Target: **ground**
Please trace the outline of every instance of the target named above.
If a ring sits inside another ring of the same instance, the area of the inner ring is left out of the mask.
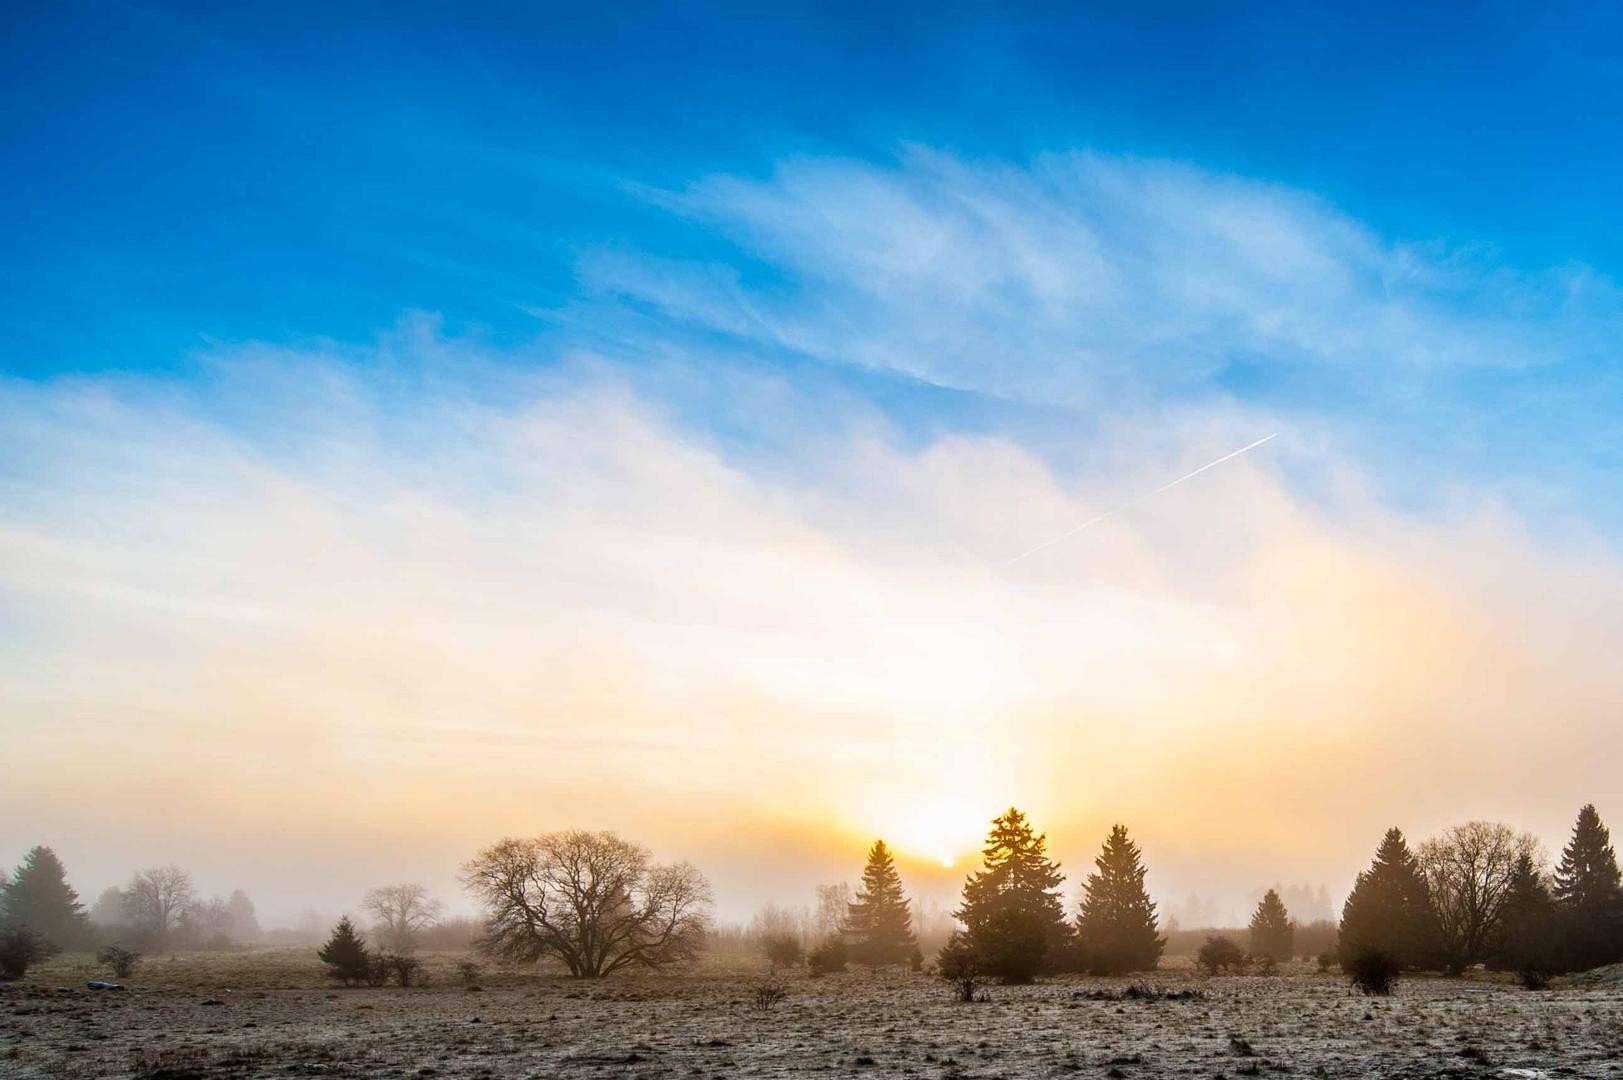
[[[1547,991],[1529,992],[1490,977],[1404,980],[1390,999],[1361,998],[1338,977],[1295,966],[1282,975],[1205,978],[1183,967],[1129,979],[1066,978],[1024,987],[989,987],[987,1001],[961,1005],[938,979],[899,971],[775,975],[753,958],[713,958],[685,970],[582,981],[521,969],[485,970],[475,991],[466,986],[450,953],[427,957],[432,983],[423,988],[345,989],[325,985],[312,949],[163,956],[143,962],[123,992],[89,992],[84,982],[107,975],[87,956],[60,956],[0,992],[0,1077],[102,1076],[176,1080],[198,1077],[773,1077],[809,1075],[892,1077],[1227,1077],[1280,1074],[1337,1077],[1623,1077],[1623,984],[1605,979],[1559,981]],[[1196,994],[1147,1001],[1121,995],[1135,982]],[[756,988],[773,982],[785,988],[781,1002],[757,1009]]]

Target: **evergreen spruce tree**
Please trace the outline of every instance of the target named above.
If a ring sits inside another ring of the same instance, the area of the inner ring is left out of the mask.
[[[879,965],[909,962],[917,951],[917,944],[911,925],[910,903],[905,894],[890,851],[882,840],[876,840],[869,850],[860,888],[854,901],[848,905],[845,929],[850,948],[850,959],[860,964]]]
[[[1125,826],[1113,826],[1095,863],[1097,870],[1089,876],[1075,930],[1082,963],[1094,974],[1111,974],[1155,969],[1166,941],[1158,935],[1156,908],[1144,888],[1145,870],[1137,847],[1129,838]]]
[[[328,966],[330,976],[350,985],[366,980],[371,967],[371,958],[364,941],[357,933],[347,914],[339,920],[328,940],[318,953],[318,958]]]
[[[1378,953],[1405,970],[1435,964],[1439,956],[1436,914],[1424,876],[1400,829],[1388,829],[1369,869],[1360,873],[1344,906],[1339,932],[1338,951],[1344,968],[1356,960],[1362,952]]]
[[[1046,858],[1046,836],[1035,832],[1022,812],[1012,807],[993,821],[983,853],[983,869],[966,879],[961,906],[953,915],[963,924],[970,940],[977,944],[1007,938],[1011,924],[1004,912],[1022,912],[1021,926],[1038,928],[1043,945],[1039,962],[1039,970],[1057,970],[1068,961],[1072,940],[1059,891],[1063,878],[1057,865]],[[982,967],[983,973],[996,977],[1020,978],[1020,972],[1005,972]]]
[[[88,919],[76,892],[67,882],[63,864],[49,847],[37,846],[28,852],[22,864],[14,870],[10,880],[0,884],[0,926],[11,927],[26,926],[56,950],[77,947],[88,939]]]
[[[1530,852],[1523,852],[1518,859],[1500,915],[1498,933],[1487,964],[1491,969],[1516,972],[1529,988],[1540,989],[1551,975],[1562,970],[1564,959],[1556,906]]]
[[[1583,807],[1555,874],[1553,894],[1567,943],[1569,964],[1577,971],[1623,960],[1623,886],[1609,832],[1592,803]]]
[[[1270,888],[1258,905],[1249,925],[1250,954],[1255,958],[1277,963],[1287,962],[1293,954],[1295,926],[1276,890]]]

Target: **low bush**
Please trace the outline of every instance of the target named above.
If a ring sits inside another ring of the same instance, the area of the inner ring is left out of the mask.
[[[0,930],[0,979],[11,980],[21,979],[31,966],[53,955],[58,950],[43,937],[26,926],[14,926]]]
[[[939,976],[954,987],[958,1000],[967,1003],[974,1002],[982,976],[978,952],[972,940],[964,932],[955,932],[938,954],[937,969]]]
[[[389,974],[393,976],[400,986],[407,987],[414,985],[427,985],[428,980],[421,961],[410,955],[404,954],[386,953],[381,958]]]
[[[806,955],[806,962],[811,975],[816,976],[845,971],[847,963],[847,950],[844,941],[838,937],[831,937]]]
[[[798,965],[803,959],[805,952],[798,935],[786,931],[767,934],[761,939],[761,951],[774,967],[792,967]]]
[[[1353,985],[1366,995],[1379,996],[1390,995],[1393,991],[1401,968],[1393,957],[1379,949],[1363,948],[1343,963],[1343,968]]]
[[[117,944],[110,944],[97,951],[96,956],[97,962],[107,967],[116,978],[128,978],[134,971],[142,955],[136,951],[125,948]]]
[[[1197,953],[1197,966],[1211,976],[1226,972],[1239,972],[1244,970],[1249,961],[1244,950],[1238,943],[1227,937],[1220,935],[1209,935]]]

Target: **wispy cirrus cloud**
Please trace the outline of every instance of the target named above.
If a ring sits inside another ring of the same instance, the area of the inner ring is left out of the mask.
[[[1582,265],[1519,271],[1470,243],[1393,241],[1308,193],[1177,163],[1080,153],[1041,156],[1024,163],[977,161],[915,147],[891,162],[809,159],[784,162],[764,178],[709,177],[677,191],[643,191],[644,197],[733,242],[733,252],[695,263],[612,248],[586,256],[584,280],[612,302],[605,320],[637,342],[670,343],[700,332],[734,349],[904,374],[931,384],[1074,411],[1084,422],[1147,410],[1238,403],[1329,426],[1398,494],[1423,503],[1450,482],[1487,483],[1538,512],[1594,509],[1610,469],[1623,463],[1623,438],[1609,418],[1623,408],[1623,291]],[[627,302],[647,323],[626,322]],[[596,308],[580,324],[601,329]]]

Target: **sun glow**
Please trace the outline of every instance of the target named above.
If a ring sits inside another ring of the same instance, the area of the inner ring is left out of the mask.
[[[887,821],[893,822],[886,840],[903,856],[932,861],[947,869],[953,868],[977,850],[988,819],[994,811],[989,811],[976,799],[956,800],[923,800],[898,809]]]

